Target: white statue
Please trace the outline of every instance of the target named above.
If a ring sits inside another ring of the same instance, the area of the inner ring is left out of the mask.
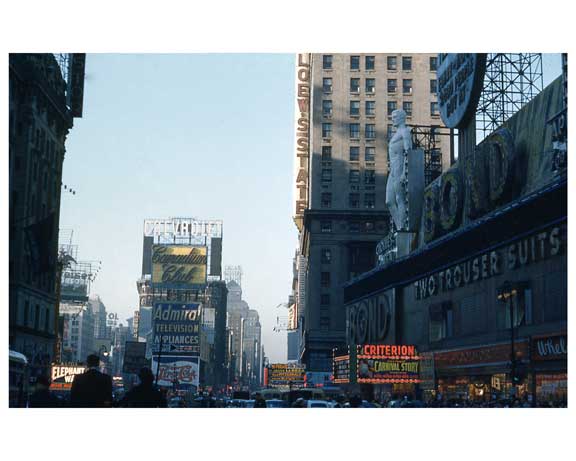
[[[406,125],[406,114],[404,110],[395,110],[392,114],[392,120],[393,124],[397,129],[388,144],[389,160],[389,174],[387,179],[386,194],[386,203],[394,223],[397,230],[404,230],[406,225],[407,211],[407,203],[405,178],[407,172],[405,171],[406,165],[405,157],[412,148],[412,141],[411,130]]]

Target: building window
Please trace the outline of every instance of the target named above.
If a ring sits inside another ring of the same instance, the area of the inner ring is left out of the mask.
[[[331,208],[332,200],[332,194],[330,193],[322,193],[321,196],[321,207],[324,208]]]
[[[371,185],[375,184],[375,170],[369,169],[367,169],[363,172],[365,173],[364,176],[365,181],[363,182],[367,185]]]
[[[349,196],[349,207],[352,208],[359,208],[360,198],[360,194],[358,193],[350,193]]]
[[[322,103],[322,108],[323,116],[331,116],[332,114],[332,101],[330,100],[323,100]]]
[[[353,139],[358,139],[360,136],[360,124],[358,123],[351,123],[349,124],[349,128],[350,138]]]
[[[360,114],[360,101],[355,100],[351,100],[353,101],[350,101],[350,115],[353,116],[359,116]]]
[[[525,283],[521,283],[516,285],[511,285],[505,293],[502,289],[498,299],[503,301],[505,295],[507,298],[506,302],[499,302],[497,306],[497,316],[496,321],[498,329],[510,329],[512,323],[516,327],[532,324],[532,289]],[[510,303],[512,303],[512,307],[513,323],[511,320]]]
[[[353,70],[359,70],[360,68],[360,56],[355,56],[350,56],[350,69]]]
[[[349,232],[353,233],[357,233],[360,232],[360,223],[356,221],[353,221],[349,222]]]
[[[395,110],[397,110],[397,102],[395,101],[388,101],[387,104],[387,115],[390,117]]]
[[[402,70],[405,71],[411,71],[412,69],[412,57],[410,56],[403,56],[402,59]]]
[[[366,124],[365,127],[365,135],[366,139],[375,139],[375,124]]]
[[[350,81],[350,92],[353,93],[359,93],[360,91],[360,78],[351,78]]]
[[[388,93],[396,93],[397,89],[397,80],[395,79],[388,79],[387,82],[387,89]]]
[[[412,101],[404,101],[403,104],[403,109],[406,113],[407,117],[411,117],[412,115]]]
[[[365,110],[366,116],[375,116],[375,101],[370,100],[365,102]]]
[[[375,56],[366,56],[365,59],[365,70],[375,70]]]
[[[323,68],[324,70],[328,70],[332,69],[333,57],[333,55],[323,55]]]
[[[437,70],[437,66],[438,60],[437,56],[433,56],[432,58],[431,56],[429,60],[430,64],[430,71],[435,71]]]
[[[352,184],[358,184],[360,181],[360,171],[358,170],[350,170],[349,177],[349,182]]]
[[[325,161],[329,161],[331,160],[332,146],[322,146],[322,160]]]
[[[387,70],[390,71],[396,71],[397,69],[397,57],[395,56],[388,56],[387,59]]]
[[[321,287],[326,288],[330,287],[330,272],[321,272]]]
[[[360,150],[359,146],[350,146],[349,155],[349,160],[352,161],[359,161],[359,150]]]
[[[389,141],[392,137],[394,133],[394,129],[393,125],[389,124],[387,126],[387,140]]]
[[[331,93],[332,91],[332,78],[323,78],[323,92],[327,93]]]
[[[50,332],[50,312],[49,308],[46,308],[45,311],[45,319],[44,317],[45,323],[44,329],[46,332]]]
[[[368,162],[374,162],[375,160],[375,147],[370,147],[370,146],[365,148],[365,161]]]
[[[406,94],[412,94],[412,79],[403,79],[403,93]]]
[[[329,330],[330,328],[330,317],[328,316],[321,316],[320,319],[320,329],[323,330]],[[320,364],[318,360],[315,364],[317,367],[321,366],[326,369],[328,369],[328,360],[323,360],[322,362],[324,363]]]
[[[330,123],[323,123],[322,126],[322,134],[323,138],[327,138],[331,137],[332,129],[332,124]]]
[[[364,231],[367,232],[374,232],[375,230],[375,225],[374,221],[368,221],[364,222]]]
[[[330,305],[330,295],[328,294],[321,294],[320,300],[320,304],[324,306],[326,306]]]
[[[331,182],[332,180],[332,169],[329,169],[325,168],[323,169],[322,170],[322,182]]]
[[[322,248],[321,251],[321,263],[324,264],[330,264],[331,262],[331,249],[326,248]]]
[[[433,116],[437,116],[439,115],[438,102],[431,102],[430,105],[430,115]]]
[[[435,79],[431,79],[430,82],[430,93],[433,94],[437,94],[437,80]]]
[[[320,224],[320,229],[322,233],[331,233],[332,231],[332,221],[328,220],[322,220]]]
[[[372,209],[375,208],[375,194],[373,193],[366,193],[364,197],[364,207],[368,209]]]
[[[372,94],[370,93],[375,93],[375,79],[373,78],[366,78],[365,82],[366,84],[366,93]]]
[[[453,312],[451,302],[440,303],[429,307],[429,341],[432,342],[439,341],[452,336],[453,334]]]

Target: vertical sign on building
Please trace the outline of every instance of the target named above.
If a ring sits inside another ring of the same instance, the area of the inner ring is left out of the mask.
[[[308,207],[309,203],[309,169],[310,147],[310,108],[311,90],[310,86],[311,78],[311,53],[297,54],[296,81],[296,106],[295,110],[296,118],[296,131],[295,138],[296,142],[295,183],[295,210],[294,219],[297,226],[300,231],[302,230],[304,212]]]

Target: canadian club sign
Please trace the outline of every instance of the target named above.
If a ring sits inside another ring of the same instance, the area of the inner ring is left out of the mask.
[[[561,335],[538,337],[532,338],[532,359],[536,361],[557,360],[567,360],[567,354],[568,350],[567,341],[567,334],[561,334]]]
[[[178,245],[153,245],[152,250],[152,283],[156,284],[181,285],[201,285],[206,283],[207,251],[206,247],[202,246]]]

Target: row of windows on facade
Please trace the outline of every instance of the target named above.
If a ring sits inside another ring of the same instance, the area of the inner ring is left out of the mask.
[[[51,319],[50,310],[47,306],[43,308],[37,303],[32,313],[30,303],[29,301],[25,301],[22,316],[22,325],[26,327],[31,327],[39,331],[51,332],[52,323]]]
[[[348,232],[353,233],[367,232],[368,233],[374,232],[376,228],[374,221],[349,221],[347,228]],[[323,233],[329,233],[333,232],[333,224],[332,220],[320,220],[320,231]],[[326,264],[330,262],[329,258],[326,262],[323,255],[321,262]]]
[[[496,305],[496,312],[495,325],[498,330],[510,329],[513,324],[514,328],[526,325],[530,325],[533,323],[532,292],[531,288],[526,287],[519,290],[519,295],[515,297],[511,310],[508,303],[500,303]],[[456,336],[454,325],[455,323],[454,307],[451,301],[429,306],[429,342],[435,342]],[[459,331],[463,334],[468,334],[470,329],[476,329],[482,324],[469,315],[470,319],[476,321],[469,321],[470,326],[460,325]],[[467,310],[470,311],[471,307],[467,305]]]
[[[360,208],[361,199],[360,197],[360,193],[350,193],[349,196],[348,206],[351,208]],[[364,208],[369,209],[375,208],[376,201],[374,193],[365,193],[364,196]],[[321,195],[321,208],[332,208],[332,193],[324,192]]]
[[[349,135],[350,139],[360,139],[360,123],[349,123]],[[375,139],[376,135],[375,124],[365,124],[364,134],[366,139]],[[332,122],[322,122],[322,138],[332,138]],[[408,117],[412,116],[413,105],[411,101],[403,101],[402,108]],[[393,112],[398,109],[397,101],[388,101],[387,112],[388,117],[391,117]],[[430,102],[430,116],[436,117],[439,116],[439,108],[437,102]],[[389,129],[387,134],[390,134],[391,129]]]
[[[413,79],[402,79],[402,93],[409,95],[413,93]],[[374,78],[365,78],[365,92],[369,94],[375,93],[376,89],[376,83]],[[361,83],[361,78],[350,78],[350,93],[360,93]],[[332,93],[333,89],[333,79],[330,77],[323,77],[323,93]],[[387,93],[396,93],[398,89],[397,79],[387,79]],[[430,79],[430,94],[437,94],[437,79]]]
[[[360,146],[349,146],[349,161],[359,161],[360,155]],[[364,160],[367,162],[375,162],[375,146],[366,146],[365,151]],[[328,145],[324,145],[322,148],[322,155],[321,157],[323,162],[331,161],[332,157],[332,146]],[[392,128],[391,124],[389,128]]]
[[[398,70],[398,56],[386,56],[386,67],[388,71],[394,71]],[[364,69],[368,71],[375,70],[376,62],[376,57],[372,55],[368,56],[365,56],[364,63]],[[350,70],[360,70],[361,60],[361,55],[350,55]],[[412,56],[402,56],[402,71],[411,71],[413,62]],[[323,57],[323,70],[331,70],[333,67],[333,55],[325,54]],[[429,58],[429,70],[432,72],[437,70],[437,65],[438,63],[437,56],[433,56]]]
[[[376,175],[375,170],[371,169],[364,169],[364,185],[374,185]],[[356,169],[349,170],[349,184],[360,184],[361,175],[360,174],[360,170]],[[328,183],[332,182],[332,168],[323,168],[322,171],[321,179],[323,183]]]

